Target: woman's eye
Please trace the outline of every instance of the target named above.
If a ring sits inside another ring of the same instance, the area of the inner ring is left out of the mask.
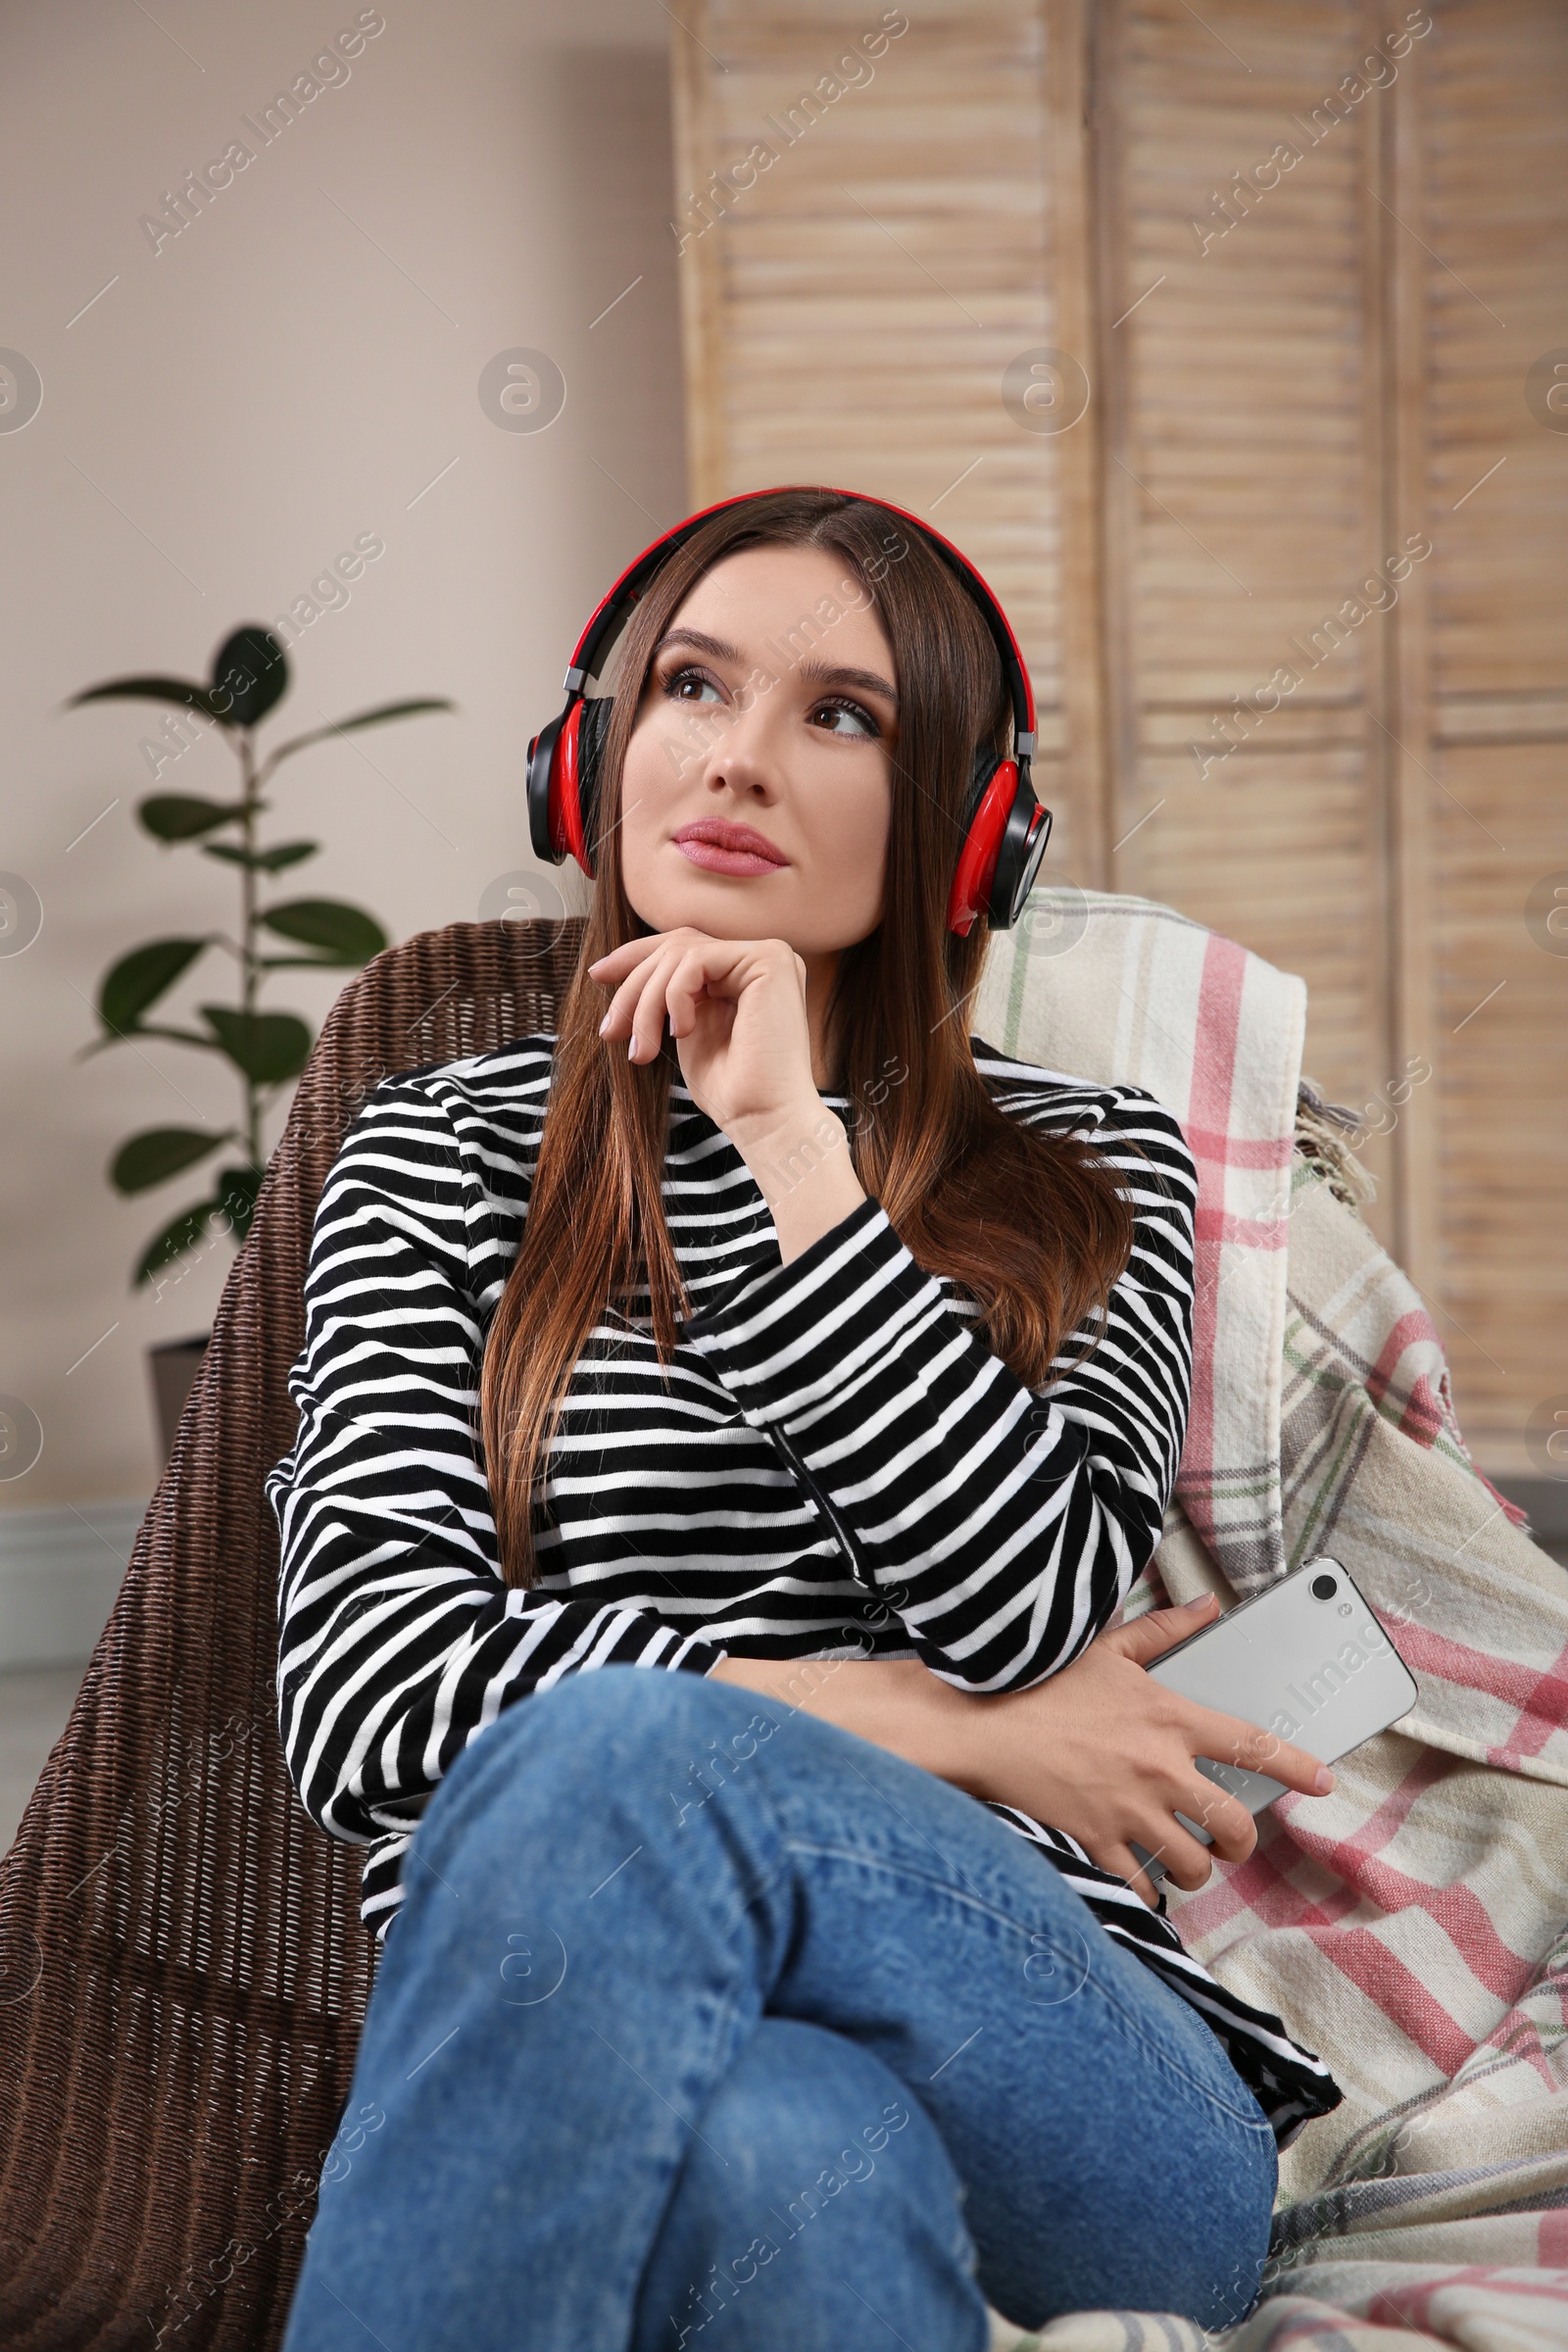
[[[671,699],[694,701],[709,699],[715,701],[722,700],[718,687],[702,672],[694,669],[685,668],[669,673],[664,682],[664,693]]]
[[[815,723],[825,723],[825,731],[835,732],[850,738],[876,738],[880,733],[880,729],[871,714],[860,706],[846,702],[820,705],[814,714]]]

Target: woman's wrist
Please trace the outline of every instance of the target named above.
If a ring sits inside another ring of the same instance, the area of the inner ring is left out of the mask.
[[[976,1778],[974,1748],[978,1715],[972,1697],[936,1678],[919,1660],[838,1659],[773,1660],[737,1657],[731,1652],[711,1672],[711,1679],[734,1682],[861,1737],[959,1787],[973,1788]]]
[[[793,1260],[862,1203],[867,1197],[856,1174],[844,1123],[814,1094],[788,1116],[770,1122],[766,1131],[744,1130],[731,1137],[756,1180],[772,1216],[784,1264]]]

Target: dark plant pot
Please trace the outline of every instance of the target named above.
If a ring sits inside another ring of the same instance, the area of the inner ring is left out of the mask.
[[[152,1376],[163,1461],[167,1462],[172,1452],[184,1403],[208,1347],[209,1333],[189,1339],[152,1347],[147,1350]]]

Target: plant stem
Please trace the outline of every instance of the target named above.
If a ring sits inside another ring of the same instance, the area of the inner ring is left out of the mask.
[[[255,830],[258,787],[251,729],[242,727],[237,734],[237,747],[241,762],[244,807],[243,839],[246,858],[242,867],[242,916],[241,933],[242,1002],[247,1039],[251,1036],[259,975],[256,942],[256,906]],[[261,1166],[261,1108],[256,1082],[247,1071],[244,1080],[246,1102],[246,1125],[251,1165]]]

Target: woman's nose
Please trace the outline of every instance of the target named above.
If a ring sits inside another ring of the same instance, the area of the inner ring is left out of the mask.
[[[776,734],[759,697],[749,710],[727,712],[710,748],[703,780],[710,785],[765,794],[777,789],[781,774]]]

